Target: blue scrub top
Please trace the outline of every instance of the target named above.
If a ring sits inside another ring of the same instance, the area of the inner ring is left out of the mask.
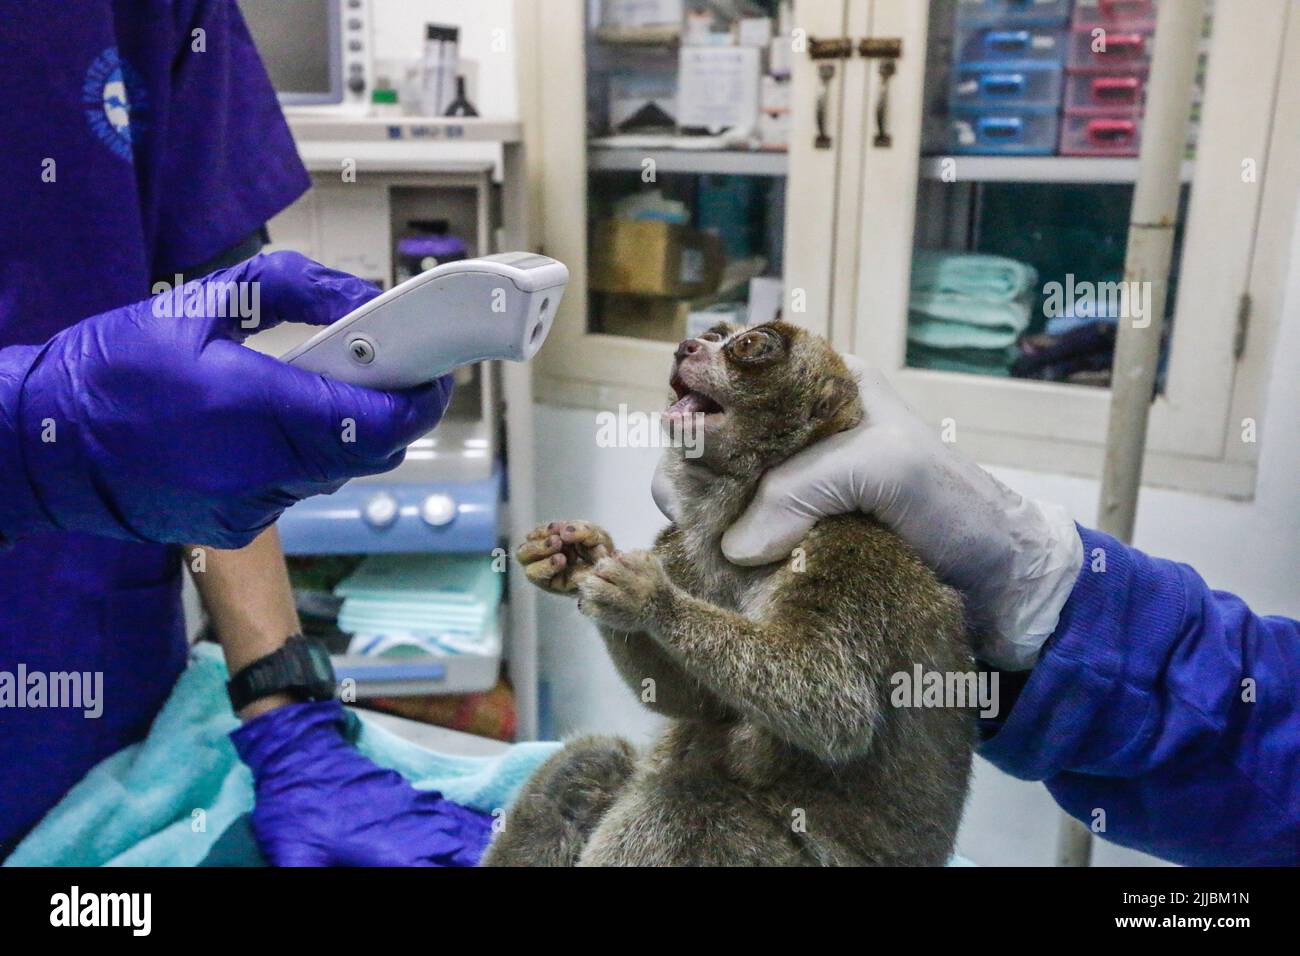
[[[234,0],[64,0],[58,3],[6,3],[0,33],[0,143],[0,346],[40,342],[83,318],[147,297],[152,280],[208,262],[251,235],[310,186],[269,82]],[[181,567],[176,549],[63,533],[29,539],[0,554],[0,670],[103,672],[103,714],[91,720],[79,709],[0,709],[0,858],[93,764],[144,735],[184,665],[186,646],[180,602]]]

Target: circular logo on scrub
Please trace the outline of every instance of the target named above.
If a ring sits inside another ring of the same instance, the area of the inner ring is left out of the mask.
[[[147,107],[147,92],[142,79],[133,67],[121,57],[115,47],[110,47],[97,56],[88,69],[83,87],[82,100],[87,120],[92,130],[114,153],[128,162],[133,162],[132,139],[145,127],[141,119]]]

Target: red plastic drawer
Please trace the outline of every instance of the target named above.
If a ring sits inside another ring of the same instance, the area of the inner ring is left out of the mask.
[[[1090,27],[1075,27],[1071,29],[1067,45],[1066,66],[1071,71],[1126,72],[1149,69],[1153,48],[1153,30],[1150,26],[1113,28],[1104,26]]]
[[[1154,24],[1156,13],[1156,0],[1075,0],[1073,8],[1072,23],[1079,26],[1131,27],[1141,25],[1150,26]]]
[[[1148,76],[1147,71],[1131,71],[1122,73],[1100,72],[1070,72],[1066,74],[1063,104],[1066,110],[1078,113],[1124,113],[1141,112],[1144,107]]]
[[[1060,155],[1088,156],[1135,156],[1139,153],[1142,121],[1142,114],[1119,114],[1103,115],[1067,111],[1061,120]]]

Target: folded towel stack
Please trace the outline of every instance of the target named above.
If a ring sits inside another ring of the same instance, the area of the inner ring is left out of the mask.
[[[914,256],[910,292],[907,360],[908,366],[989,375],[1006,375],[1017,356],[1016,340],[1028,325],[1037,277],[1034,267],[1012,259],[990,255],[919,250]]]
[[[491,555],[450,555],[416,554],[369,556],[334,592],[344,599],[338,620],[339,629],[353,636],[348,653],[391,656],[415,654],[451,655],[468,654],[495,656],[502,652],[498,618],[503,574],[495,572]]]

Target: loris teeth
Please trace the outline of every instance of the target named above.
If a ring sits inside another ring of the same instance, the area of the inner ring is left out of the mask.
[[[723,411],[722,407],[714,400],[696,392],[688,392],[669,407],[668,412],[672,414],[709,414]]]

